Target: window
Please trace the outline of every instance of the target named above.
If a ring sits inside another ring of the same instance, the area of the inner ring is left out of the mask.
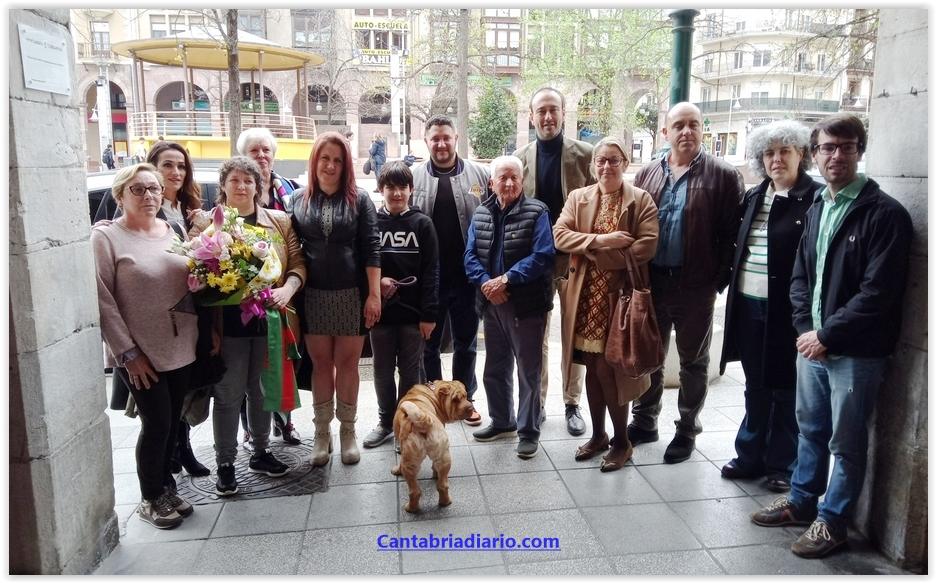
[[[733,107],[741,97],[741,84],[735,85],[730,85],[730,96],[732,100],[731,106]]]
[[[406,17],[406,9],[392,9],[391,12],[392,17],[397,18],[401,18]]]
[[[805,99],[805,87],[801,86],[797,88],[797,99],[801,100]]]
[[[406,34],[402,32],[395,31],[391,33],[391,48],[401,50],[406,49]]]
[[[355,9],[355,15],[358,16],[371,16],[371,10],[369,9]]]
[[[738,69],[742,68],[743,64],[743,52],[738,51],[734,53],[734,64],[733,68]]]
[[[705,20],[704,25],[703,32],[706,37],[712,38],[716,36],[716,23],[714,15],[708,15]]]
[[[521,15],[521,9],[484,9],[483,16],[487,17],[500,18],[519,18]]]
[[[820,72],[824,71],[826,66],[826,54],[822,53],[817,56],[817,63],[816,70]]]
[[[330,10],[307,9],[293,9],[292,13],[294,36],[294,47],[311,47],[321,49],[330,42],[334,12]]]
[[[753,63],[754,67],[768,66],[770,63],[770,51],[754,51],[754,61]]]
[[[95,53],[110,52],[109,25],[107,22],[91,22],[93,52]]]
[[[745,30],[746,26],[746,22],[742,21],[743,22],[737,22],[736,25],[736,32],[742,32]]]
[[[378,17],[388,17],[389,13],[388,9],[373,9],[373,16]]]
[[[704,103],[709,103],[711,100],[711,89],[709,88],[704,88],[701,92],[701,102]]]
[[[254,35],[265,38],[265,33],[263,11],[256,11],[238,10],[238,28]]]
[[[818,89],[815,93],[815,98],[817,102],[823,101],[824,97],[824,91]]]
[[[714,69],[714,56],[710,53],[705,55],[704,64],[704,74],[711,74]]]
[[[787,101],[789,93],[789,84],[785,83],[780,85],[780,104],[785,105]]]
[[[807,53],[801,52],[797,53],[796,60],[796,71],[800,72],[804,71],[808,71],[812,69],[811,65],[810,65]]]
[[[389,31],[373,31],[374,42],[373,49],[388,50],[390,46],[389,43]]]
[[[768,92],[764,91],[762,92],[752,92],[751,97],[751,101],[752,105],[757,106],[766,106],[768,102]]]

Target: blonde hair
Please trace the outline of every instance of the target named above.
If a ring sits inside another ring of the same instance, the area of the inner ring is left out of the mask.
[[[160,186],[164,188],[164,181],[162,176],[154,165],[147,163],[138,164],[122,168],[116,173],[111,188],[112,195],[115,201],[120,201],[123,196],[123,193],[128,183],[136,177],[139,173],[144,171],[152,173],[156,178]]]

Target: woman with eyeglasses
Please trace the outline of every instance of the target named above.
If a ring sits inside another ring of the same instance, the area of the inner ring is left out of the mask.
[[[811,158],[807,153],[810,141],[810,129],[795,121],[778,121],[757,129],[748,136],[747,145],[750,168],[753,174],[764,178],[763,182],[748,191],[744,198],[742,223],[738,235],[727,301],[725,330],[720,369],[723,375],[727,362],[740,360],[745,374],[745,413],[735,441],[736,457],[723,466],[720,474],[727,479],[752,479],[766,476],[766,487],[773,492],[789,492],[793,467],[796,461],[799,430],[795,415],[797,334],[793,326],[790,286],[797,249],[804,227],[806,213],[821,185],[805,173],[811,167]]]
[[[556,250],[571,254],[569,278],[565,288],[566,311],[562,316],[562,345],[564,366],[570,368],[574,361],[586,366],[585,386],[592,426],[592,437],[574,454],[577,461],[587,460],[610,448],[599,467],[603,473],[618,470],[630,459],[633,449],[626,432],[630,403],[649,389],[649,375],[634,380],[613,368],[604,357],[612,304],[621,288],[630,285],[627,267],[627,255],[631,255],[645,282],[650,280],[647,265],[656,251],[659,228],[656,205],[648,193],[625,182],[624,174],[629,162],[625,145],[619,138],[609,137],[600,141],[593,150],[592,171],[598,183],[571,192],[553,229]],[[605,431],[606,412],[611,416],[614,439]]]
[[[142,425],[136,448],[137,472],[143,500],[138,512],[141,519],[160,529],[177,527],[195,509],[176,492],[170,468],[170,462],[185,394],[188,389],[198,332],[196,314],[179,303],[190,298],[187,282],[189,270],[186,258],[170,252],[174,233],[167,222],[157,217],[163,198],[163,177],[151,164],[139,164],[118,170],[111,189],[122,214],[112,222],[95,226],[91,233],[96,269],[101,328],[106,346],[106,359],[128,386],[136,402]]]

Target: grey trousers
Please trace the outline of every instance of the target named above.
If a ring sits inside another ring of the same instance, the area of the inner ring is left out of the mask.
[[[392,429],[392,423],[399,400],[416,384],[425,382],[421,375],[424,342],[418,325],[383,325],[377,324],[370,331],[371,344],[373,355],[374,383],[378,404],[379,424],[386,429]],[[396,369],[399,369],[399,386],[396,380]]]
[[[682,288],[679,284],[679,275],[671,276],[650,270],[652,297],[665,353],[669,352],[671,335],[674,327],[676,344],[680,362],[678,407],[680,418],[675,421],[677,434],[693,438],[703,431],[698,419],[707,396],[708,382],[709,349],[712,337],[714,307],[716,292],[711,288]],[[650,430],[657,429],[657,420],[662,410],[662,399],[664,388],[664,367],[652,374],[650,388],[633,405],[633,424],[641,429]]]
[[[493,427],[500,429],[512,429],[516,427],[520,438],[538,441],[540,433],[540,411],[542,406],[540,388],[543,361],[542,348],[547,316],[543,314],[518,320],[512,301],[496,306],[488,304],[483,317],[486,353],[483,376],[483,382]],[[519,385],[519,411],[515,417],[513,391],[514,360],[517,364]]]
[[[264,396],[260,378],[267,352],[267,336],[242,338],[224,336],[221,355],[227,370],[221,381],[214,386],[213,393],[214,402],[212,416],[217,464],[234,463],[239,445],[237,437],[241,404],[246,394],[248,424],[251,437],[257,453],[262,452],[268,448],[271,425],[271,414],[263,409]]]

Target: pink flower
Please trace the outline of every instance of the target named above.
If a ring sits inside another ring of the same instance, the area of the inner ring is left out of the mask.
[[[264,241],[259,241],[254,243],[251,250],[254,256],[259,259],[263,259],[268,256],[270,247],[268,243]]]
[[[216,230],[220,230],[224,222],[224,217],[223,206],[217,205],[214,210],[213,219],[213,223]]]
[[[198,279],[195,275],[189,273],[187,283],[188,283],[188,287],[191,292],[196,292],[201,290],[205,288],[206,284]]]
[[[217,231],[210,236],[208,236],[203,233],[199,235],[197,239],[202,245],[198,248],[193,248],[193,254],[195,259],[206,261],[211,259],[218,260],[224,251],[223,238],[224,232]]]

